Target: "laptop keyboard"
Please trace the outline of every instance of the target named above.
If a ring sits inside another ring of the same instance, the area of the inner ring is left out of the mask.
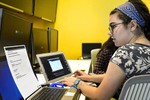
[[[55,88],[43,88],[36,96],[31,99],[32,100],[61,100],[62,97],[67,89]]]

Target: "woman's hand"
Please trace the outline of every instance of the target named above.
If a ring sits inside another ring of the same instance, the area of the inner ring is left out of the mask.
[[[88,75],[86,73],[80,70],[78,70],[74,72],[75,76],[77,76]]]
[[[69,86],[73,86],[75,81],[77,78],[75,77],[66,77],[68,78],[64,78],[62,81],[62,83],[68,85]]]
[[[91,80],[91,76],[80,70],[78,70],[74,72],[76,78],[86,81],[90,81]]]

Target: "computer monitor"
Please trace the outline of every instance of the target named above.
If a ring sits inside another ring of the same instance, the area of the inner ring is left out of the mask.
[[[101,48],[101,43],[82,43],[82,58],[85,59],[91,59],[91,51],[92,49]]]
[[[49,44],[50,38],[49,40],[49,35],[48,30],[45,29],[33,28],[33,53],[34,51],[33,55],[34,63],[35,65],[37,63],[36,54],[38,54],[50,52],[49,46],[50,48]]]
[[[50,45],[49,49],[50,47],[50,52],[54,52],[58,51],[58,30],[52,28],[48,28],[48,29],[50,40],[49,44],[50,42],[49,47]]]
[[[31,22],[25,19],[18,16],[10,11],[8,11],[4,9],[0,8],[0,57],[6,56],[5,55],[3,47],[5,46],[20,45],[25,45],[27,49],[27,51],[29,55],[30,61],[32,58],[32,48],[31,43],[32,33],[31,35],[32,24]]]
[[[38,63],[36,58],[36,54],[38,54],[50,52],[54,52],[58,51],[58,31],[55,29],[51,28],[45,29],[33,28],[33,49],[34,55],[33,60],[34,58],[34,64],[37,64]]]
[[[0,100],[11,100],[9,99],[14,100],[23,100],[23,98],[16,85],[11,74],[10,70],[8,66],[7,61],[5,57],[1,57],[0,60],[0,92],[1,98]]]

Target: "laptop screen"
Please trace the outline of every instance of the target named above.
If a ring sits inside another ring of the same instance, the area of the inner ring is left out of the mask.
[[[47,81],[51,81],[51,80],[59,78],[72,73],[70,68],[64,55],[61,51],[61,53],[55,52],[56,53],[51,53],[41,54],[37,55],[37,56],[39,60],[39,62],[41,66],[44,71],[44,73],[47,79]]]

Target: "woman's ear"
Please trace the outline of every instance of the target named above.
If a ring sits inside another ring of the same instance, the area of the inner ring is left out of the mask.
[[[132,32],[135,31],[138,25],[136,21],[135,20],[131,20],[130,25],[131,25],[130,28]]]

